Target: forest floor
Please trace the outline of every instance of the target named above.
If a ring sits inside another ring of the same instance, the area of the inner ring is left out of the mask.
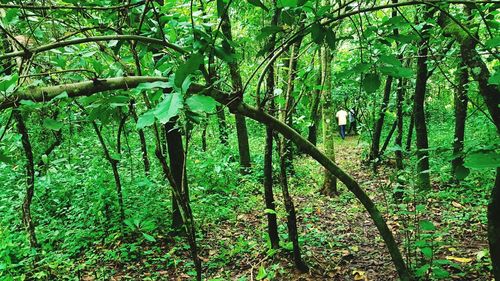
[[[397,276],[389,255],[372,221],[361,205],[347,190],[343,185],[339,184],[341,195],[330,199],[317,193],[321,186],[323,171],[315,161],[307,157],[298,157],[295,162],[296,175],[290,179],[290,188],[296,206],[302,255],[310,268],[309,274],[295,271],[289,250],[291,246],[287,241],[286,221],[279,184],[275,186],[279,227],[282,249],[277,251],[269,250],[266,232],[266,218],[262,204],[262,187],[252,183],[252,188],[234,191],[234,196],[245,196],[249,206],[234,207],[235,216],[230,219],[216,219],[200,223],[198,240],[205,280],[396,280]],[[384,215],[398,242],[405,258],[416,270],[420,269],[423,279],[468,280],[493,280],[488,271],[485,214],[486,210],[485,201],[474,198],[474,191],[453,186],[440,186],[436,184],[424,199],[411,198],[399,204],[393,203],[392,195],[394,187],[394,168],[390,166],[390,162],[380,166],[376,175],[360,162],[362,146],[357,137],[350,136],[344,141],[336,140],[336,160],[340,167],[352,175],[375,202]],[[93,280],[102,279],[96,270],[96,266],[111,273],[109,277],[114,280],[191,280],[194,274],[186,245],[177,246],[186,242],[180,237],[157,236],[155,243],[144,241],[140,246],[140,253],[133,263],[101,262],[85,268],[82,273],[82,280]],[[429,220],[435,227],[419,229],[422,220]],[[241,185],[246,185],[244,178]]]

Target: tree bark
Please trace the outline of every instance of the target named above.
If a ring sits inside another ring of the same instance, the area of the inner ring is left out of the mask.
[[[402,144],[403,134],[403,111],[404,89],[403,80],[401,77],[398,82],[397,97],[397,133],[395,141],[395,145],[399,147],[397,149],[395,152],[396,162],[396,166],[397,170],[401,171],[404,167],[403,160],[403,148]]]
[[[264,156],[264,166],[263,171],[264,177],[263,184],[266,209],[270,211],[267,212],[268,229],[268,233],[272,250],[273,249],[279,249],[279,240],[277,220],[273,189],[273,169],[272,165],[273,141],[274,132],[272,128],[266,125],[265,149]],[[274,95],[275,85],[275,69],[273,64],[268,71],[266,84],[267,86],[266,97],[269,101],[269,105],[268,110],[269,114],[274,115],[275,109]],[[280,13],[280,9],[275,7],[274,14],[270,25],[277,25]],[[276,34],[272,34],[268,42],[270,49],[274,49],[276,41]]]
[[[301,256],[300,247],[298,239],[298,235],[296,213],[292,198],[289,193],[287,175],[287,168],[285,154],[286,153],[285,148],[283,144],[280,140],[280,138],[277,138],[278,144],[278,148],[280,152],[280,180],[285,208],[287,213],[287,223],[289,239],[292,243],[293,247],[293,256],[295,267],[301,272],[308,272],[309,270],[308,266],[303,260]]]
[[[377,121],[375,125],[372,141],[371,149],[370,153],[369,160],[373,162],[373,170],[376,171],[377,164],[379,161],[379,157],[380,141],[386,112],[388,107],[392,86],[393,76],[388,76],[385,83],[383,99]]]
[[[308,128],[308,138],[307,136],[308,141],[315,145],[317,144],[317,134],[319,119],[319,107],[321,99],[321,89],[317,88],[313,93],[310,120],[311,123]],[[318,71],[318,75],[316,85],[316,87],[322,85],[321,71],[322,70]]]
[[[331,81],[331,64],[332,56],[329,48],[323,47],[321,50],[321,59],[323,83],[323,88],[324,90],[322,94],[323,102],[322,106],[323,118],[323,139],[325,154],[331,161],[335,162],[335,156],[334,141],[336,134],[337,128],[335,119],[335,115],[331,90],[332,90]],[[327,196],[334,196],[338,195],[337,184],[337,179],[331,172],[326,169],[324,171],[324,179],[322,187],[320,191],[323,194]]]
[[[250,172],[251,164],[251,159],[249,147],[248,134],[245,117],[236,113],[235,118],[237,133],[240,163],[241,172],[245,174]],[[233,42],[231,30],[231,25],[228,13],[229,13],[229,7],[225,7],[225,11],[221,11],[221,31],[227,40],[223,40],[222,47],[227,54],[235,55],[235,51],[229,44]],[[235,92],[235,96],[242,99],[242,92],[243,88],[241,75],[239,70],[239,66],[236,60],[228,61],[229,70],[232,82],[233,91]]]
[[[428,65],[427,67],[429,48],[429,24],[425,23],[421,33],[422,37],[418,45],[419,45],[417,63],[417,72],[414,99],[414,111],[416,139],[417,153],[417,186],[422,190],[428,190],[431,188],[430,177],[429,154],[427,150],[428,148],[428,137],[424,106],[427,87],[428,73]],[[424,13],[423,22],[431,18],[433,13],[428,7]]]
[[[15,108],[12,113],[17,123],[18,132],[21,134],[21,140],[23,147],[26,159],[26,163],[25,167],[26,171],[26,194],[23,202],[22,209],[22,215],[23,223],[27,231],[30,244],[31,248],[37,248],[39,247],[35,231],[35,225],[32,218],[31,213],[31,207],[32,201],[34,194],[34,189],[35,185],[34,180],[35,178],[34,161],[31,143],[29,137],[28,131],[25,124],[22,116],[20,112]]]
[[[181,211],[179,208],[180,204],[185,204],[189,201],[187,181],[185,177],[186,175],[184,151],[180,129],[175,127],[175,121],[167,122],[164,127],[166,135],[168,150],[170,169],[172,175],[175,182],[175,187],[182,198],[183,202],[178,202],[172,192],[172,227],[176,232],[183,227],[183,220],[181,215]]]
[[[147,150],[147,145],[145,136],[144,131],[143,129],[137,129],[138,133],[140,142],[141,149],[144,168],[145,174],[149,176],[150,170],[150,163]],[[133,119],[137,124],[138,117],[135,108],[135,101],[132,100],[129,107],[129,110]]]
[[[454,103],[455,125],[453,147],[453,160],[451,161],[452,175],[454,181],[459,182],[456,174],[457,168],[462,166],[464,162],[464,157],[463,152],[465,132],[465,125],[467,113],[467,108],[468,100],[466,86],[468,82],[468,71],[464,61],[461,60],[458,67],[458,71],[457,80],[458,82],[457,87],[454,92]]]

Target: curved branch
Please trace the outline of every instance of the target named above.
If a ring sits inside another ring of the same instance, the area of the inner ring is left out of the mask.
[[[16,93],[8,97],[4,97],[0,98],[0,110],[15,106],[18,101],[23,100],[30,100],[36,102],[47,102],[64,92],[66,92],[69,97],[89,96],[93,94],[105,91],[112,90],[128,89],[137,87],[139,84],[149,82],[162,81],[167,82],[168,78],[164,77],[132,76],[128,77],[120,77],[104,79],[98,79],[75,83],[29,89],[25,92]]]
[[[43,6],[27,5],[5,4],[0,4],[0,8],[11,9],[39,10],[59,10],[63,9],[70,10],[94,10],[103,11],[116,10],[120,10],[137,7],[142,5],[147,1],[141,1],[136,3],[130,4],[103,7],[101,6],[63,6],[53,5]]]
[[[188,51],[177,45],[158,39],[151,38],[143,36],[135,35],[107,35],[105,36],[99,36],[83,38],[79,38],[66,41],[55,42],[44,45],[35,48],[29,49],[27,53],[27,51],[18,51],[4,54],[0,56],[0,60],[9,58],[29,55],[67,46],[80,44],[84,43],[115,40],[124,41],[134,40],[140,42],[154,44],[163,46],[174,50],[182,54],[188,53]]]

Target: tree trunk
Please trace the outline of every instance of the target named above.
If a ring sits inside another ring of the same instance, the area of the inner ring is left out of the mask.
[[[177,202],[173,193],[172,196],[172,227],[176,232],[183,227],[183,221],[179,207],[180,204],[185,204],[189,201],[188,192],[187,181],[185,177],[186,172],[185,165],[184,148],[183,150],[182,136],[179,128],[175,128],[175,121],[167,122],[164,127],[166,134],[170,168],[171,173],[175,182],[175,187],[184,202]]]
[[[146,175],[149,175],[150,169],[150,162],[148,157],[147,146],[145,135],[143,129],[138,129],[138,132],[140,143],[142,154],[144,169]],[[132,100],[129,107],[129,110],[133,119],[137,124],[138,117],[135,108],[135,101]]]
[[[458,73],[457,77],[458,82],[457,87],[454,92],[454,103],[455,125],[453,147],[453,159],[451,162],[453,180],[458,182],[456,173],[458,167],[462,167],[464,160],[463,152],[465,131],[465,125],[467,113],[467,106],[468,100],[466,86],[468,82],[468,71],[466,66],[463,60],[461,60],[458,67]]]
[[[263,168],[264,179],[263,183],[266,208],[268,210],[267,214],[268,228],[268,233],[272,250],[273,249],[279,249],[279,239],[275,204],[273,190],[273,169],[272,165],[273,143],[273,138],[274,134],[273,130],[270,126],[266,126],[265,152],[264,153],[264,170]],[[269,67],[266,84],[267,86],[266,97],[269,101],[269,105],[268,110],[269,114],[274,115],[275,109],[274,95],[275,85],[275,70],[274,65]],[[274,7],[274,14],[270,25],[277,25],[280,13],[280,9]],[[270,49],[274,49],[276,41],[276,34],[272,34],[269,39],[268,44]]]
[[[292,46],[290,50],[290,57],[288,61],[288,78],[286,87],[286,91],[285,98],[286,96],[285,109],[283,112],[283,119],[285,123],[289,126],[293,128],[293,114],[295,111],[295,98],[294,96],[295,82],[297,75],[298,57],[303,37],[300,37]],[[285,153],[284,155],[286,162],[287,171],[293,175],[295,173],[293,165],[293,155],[292,144],[290,140],[284,139],[284,143]]]
[[[392,86],[393,76],[388,76],[385,83],[383,99],[377,121],[375,125],[372,141],[371,149],[370,153],[369,160],[373,162],[373,170],[376,171],[377,164],[379,161],[379,157],[380,141],[386,112],[388,107],[390,96]]]
[[[249,147],[248,134],[245,117],[236,113],[235,118],[237,133],[239,151],[241,172],[245,174],[250,172],[251,162],[250,152]],[[221,11],[221,30],[226,39],[222,41],[222,47],[227,54],[235,55],[235,51],[231,46],[232,38],[231,29],[231,25],[229,17],[229,7],[225,7],[225,11]],[[241,75],[239,70],[239,66],[235,59],[230,62],[228,62],[229,70],[232,82],[232,86],[236,97],[242,98],[242,92],[243,88]]]
[[[387,136],[383,144],[381,150],[380,148],[379,156],[385,155],[384,154],[385,150],[386,150],[389,143],[393,135],[395,130],[396,130],[398,121],[396,120],[391,127],[391,128],[388,135]]]
[[[398,82],[397,97],[397,133],[395,141],[395,145],[399,147],[397,149],[395,152],[396,162],[396,166],[397,170],[401,171],[404,167],[403,162],[403,155],[402,151],[403,149],[402,145],[403,133],[403,109],[404,89],[403,80],[401,77]]]
[[[296,213],[292,197],[290,196],[288,188],[287,171],[285,155],[285,148],[282,142],[277,137],[278,147],[280,154],[280,180],[285,208],[287,213],[287,220],[288,232],[289,238],[292,243],[293,247],[293,256],[295,267],[301,272],[308,272],[309,270],[308,266],[302,259],[300,251],[300,247],[298,239],[298,234],[296,217]]]
[[[325,155],[335,162],[335,156],[334,141],[336,134],[336,127],[335,115],[331,90],[332,90],[331,81],[331,64],[332,56],[329,48],[323,47],[321,51],[321,65],[324,89],[322,94],[323,102],[322,106],[323,108],[323,140],[325,152]],[[338,195],[337,184],[337,178],[326,169],[324,171],[324,179],[321,191],[320,189],[321,194],[328,196],[334,196]]]
[[[23,202],[22,209],[22,217],[23,223],[27,231],[30,244],[31,248],[39,248],[35,231],[35,226],[31,214],[31,205],[34,194],[34,184],[35,175],[33,154],[28,132],[21,114],[17,109],[14,109],[12,113],[17,123],[18,131],[21,135],[21,139],[26,159],[26,183],[27,185],[26,190],[26,194]]]
[[[321,99],[321,91],[318,87],[313,93],[311,110],[310,121],[311,123],[308,128],[308,141],[315,145],[317,144],[317,134],[319,119],[319,107]],[[317,79],[316,86],[317,87],[322,84],[321,69],[319,72],[318,70],[318,75]]]
[[[428,138],[424,104],[425,100],[427,86],[428,70],[427,61],[428,63],[429,43],[429,31],[430,27],[426,22],[421,32],[422,38],[418,45],[417,72],[414,99],[414,112],[417,153],[417,187],[423,190],[428,190],[431,188],[430,177],[429,154],[427,150],[428,148]],[[426,8],[423,21],[427,20],[432,17],[432,12]]]

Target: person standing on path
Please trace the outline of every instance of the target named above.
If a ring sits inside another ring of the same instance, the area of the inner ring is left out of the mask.
[[[340,128],[340,135],[342,139],[345,139],[345,128],[346,126],[348,113],[345,110],[341,109],[336,113],[336,117],[338,120],[338,124]]]

